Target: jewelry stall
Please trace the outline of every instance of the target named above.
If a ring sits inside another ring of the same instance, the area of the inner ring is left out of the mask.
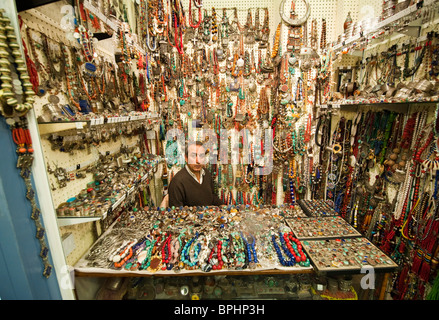
[[[47,186],[42,210],[55,219],[63,250],[67,276],[72,278],[76,299],[343,299],[436,300],[439,287],[437,268],[439,258],[437,198],[439,160],[438,142],[439,5],[436,1],[288,0],[226,2],[218,0],[150,1],[77,0],[56,2],[17,12],[24,59],[15,58],[27,76],[19,74],[26,92],[16,92],[15,76],[2,71],[2,89],[6,100],[1,113],[16,132],[18,146],[30,145],[17,131],[30,129],[36,151],[23,151],[16,166],[27,172],[34,158],[46,177],[35,182]],[[181,167],[185,141],[202,140],[210,155],[205,169],[210,171],[222,206],[192,207],[169,207],[166,201],[167,187]],[[13,50],[19,41],[14,42],[3,15],[3,44]],[[362,280],[372,269],[376,285],[367,287]],[[3,59],[15,55],[11,50],[2,53]],[[43,258],[47,278],[51,268]],[[24,96],[17,102],[9,92]],[[23,116],[29,110],[31,122]]]

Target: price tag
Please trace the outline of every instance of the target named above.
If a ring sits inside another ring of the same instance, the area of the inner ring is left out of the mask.
[[[324,104],[320,106],[320,108],[325,109],[328,107],[326,106],[328,105]]]
[[[81,122],[76,122],[75,124],[77,129],[83,129],[83,123]]]
[[[90,121],[90,126],[92,126],[96,125],[96,120],[98,119],[92,118]]]

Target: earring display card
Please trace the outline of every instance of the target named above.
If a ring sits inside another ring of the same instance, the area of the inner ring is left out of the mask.
[[[306,214],[311,217],[330,216],[338,216],[337,212],[332,208],[331,204],[326,201],[322,200],[299,200],[298,202],[301,207]]]
[[[291,219],[285,219],[288,225],[299,240],[303,240],[307,239],[311,240],[324,239],[330,239],[344,237],[344,238],[361,237],[360,233],[342,218],[338,216],[334,216],[332,217],[310,217]]]
[[[371,267],[375,270],[389,271],[398,267],[396,263],[373,244],[367,238],[362,237],[358,238],[344,238],[321,240],[306,240],[301,242],[312,263],[319,272],[338,271],[346,272],[347,271],[360,271],[365,267]]]

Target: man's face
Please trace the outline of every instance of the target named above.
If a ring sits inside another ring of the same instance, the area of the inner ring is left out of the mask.
[[[204,147],[200,146],[198,146],[194,144],[195,145],[190,145],[188,148],[188,155],[186,158],[186,162],[189,168],[192,172],[200,172],[203,167],[205,163],[205,151]]]

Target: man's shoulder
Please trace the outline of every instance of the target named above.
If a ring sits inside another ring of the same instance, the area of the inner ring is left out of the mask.
[[[180,181],[186,179],[189,175],[185,167],[183,167],[176,173],[175,174],[171,181]]]

